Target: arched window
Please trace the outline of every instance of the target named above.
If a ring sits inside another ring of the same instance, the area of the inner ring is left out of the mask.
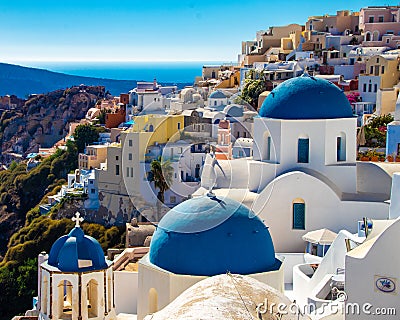
[[[263,143],[265,143],[262,147],[262,155],[261,159],[264,160],[271,160],[271,156],[272,140],[269,132],[267,130],[264,134],[263,139]]]
[[[153,132],[154,130],[154,128],[152,124],[149,126],[149,132]]]
[[[365,41],[371,41],[371,33],[369,32],[368,31],[365,35]]]
[[[271,145],[272,141],[271,140],[271,136],[268,136],[267,139],[267,143],[266,156],[266,160],[271,160]]]
[[[149,291],[148,297],[149,301],[149,314],[152,314],[158,311],[158,296],[157,291],[153,288],[152,287]]]
[[[341,132],[339,136],[337,138],[337,162],[342,161],[346,161],[346,136],[344,132]]]
[[[300,137],[298,140],[298,163],[309,163],[309,138],[307,137]]]
[[[72,319],[72,310],[73,306],[72,301],[73,303],[72,294],[72,289],[73,287],[71,282],[66,280],[64,280],[59,282],[58,287],[58,314],[60,319]]]
[[[88,318],[97,318],[98,316],[98,288],[98,283],[94,280],[93,279],[88,282],[87,287],[87,306]]]
[[[292,203],[292,214],[293,218],[292,223],[292,228],[298,230],[305,230],[305,203],[303,199],[299,198],[296,198]]]

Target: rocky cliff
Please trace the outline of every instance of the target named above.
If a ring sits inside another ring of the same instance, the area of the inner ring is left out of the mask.
[[[46,148],[53,146],[53,144],[65,137],[69,129],[69,123],[84,118],[86,113],[89,108],[93,107],[98,99],[104,97],[105,92],[105,88],[101,86],[79,86],[64,90],[57,90],[49,93],[32,96],[21,109],[4,111],[0,119],[0,135],[1,149],[2,153],[12,153],[25,154],[38,151],[39,147]]]

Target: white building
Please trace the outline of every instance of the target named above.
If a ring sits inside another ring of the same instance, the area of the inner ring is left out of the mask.
[[[398,310],[400,299],[400,293],[398,288],[400,276],[400,260],[398,255],[393,253],[393,246],[400,241],[400,199],[399,195],[400,179],[400,173],[394,173],[393,180],[390,208],[390,220],[371,220],[371,230],[367,235],[366,241],[354,249],[347,253],[345,263],[346,273],[345,271],[347,302],[348,305],[357,304],[362,312],[359,313],[350,313],[346,315],[346,319],[377,319],[398,319]],[[367,305],[367,309],[363,308]]]
[[[371,236],[361,245],[346,254],[346,290],[347,298],[346,305],[357,304],[360,308],[361,312],[350,313],[346,315],[346,320],[360,319],[398,319],[399,295],[400,293],[398,288],[400,275],[400,257],[390,249],[400,241],[400,219],[387,221],[384,230],[380,232],[373,229]],[[369,305],[368,309],[365,309],[365,305]],[[377,313],[380,309],[381,314]]]
[[[152,114],[156,113],[165,114],[167,109],[169,109],[170,105],[170,95],[171,95],[178,91],[176,86],[163,87],[157,83],[156,79],[152,82],[138,82],[137,87],[129,92],[129,104],[137,107],[138,111],[140,111],[140,114]],[[128,114],[129,112],[132,110],[128,110]]]
[[[201,95],[201,94],[197,92],[194,88],[185,88],[181,91],[177,97],[171,98],[170,106],[170,110],[173,111],[179,112],[186,110],[192,110],[197,108],[204,107],[204,100]]]
[[[247,275],[274,288],[279,292],[283,292],[283,261],[275,256],[274,247],[267,227],[245,206],[233,200],[208,194],[207,196],[190,199],[175,207],[165,215],[158,225],[151,242],[149,254],[145,256],[139,261],[138,298],[138,319],[142,319],[147,315],[158,311],[167,306],[185,290],[207,277],[227,273]]]
[[[249,204],[256,213],[271,229],[271,233],[278,252],[302,252],[304,244],[301,237],[309,231],[326,228],[338,233],[343,228],[355,233],[357,227],[354,222],[365,216],[383,219],[388,217],[388,204],[384,202],[390,196],[391,178],[384,168],[372,163],[360,164],[356,163],[356,118],[347,99],[341,90],[326,80],[305,76],[291,79],[276,87],[265,100],[260,110],[260,117],[254,119],[254,135],[253,160],[241,159],[218,162],[222,169],[214,168],[215,160],[210,157],[206,158],[202,179],[202,186],[207,189],[213,186],[216,194],[224,194]]]
[[[359,76],[358,90],[360,93],[360,98],[361,96],[363,102],[368,102],[376,104],[377,98],[377,93],[380,88],[381,78],[381,76],[365,75]]]

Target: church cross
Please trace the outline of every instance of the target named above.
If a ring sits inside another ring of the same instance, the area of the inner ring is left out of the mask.
[[[82,217],[80,217],[80,213],[78,212],[77,211],[74,217],[72,217],[72,221],[76,222],[75,223],[75,227],[80,227],[80,223],[84,221],[84,218]]]

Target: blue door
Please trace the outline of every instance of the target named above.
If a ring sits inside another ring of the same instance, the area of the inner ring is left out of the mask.
[[[305,204],[303,203],[294,203],[293,206],[293,229],[305,230]]]

